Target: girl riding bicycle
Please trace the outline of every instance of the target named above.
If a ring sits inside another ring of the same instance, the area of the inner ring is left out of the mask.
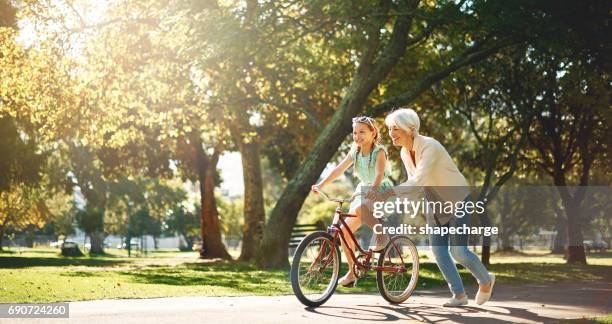
[[[347,218],[346,222],[352,232],[357,230],[364,224],[371,228],[380,223],[372,214],[372,209],[373,200],[366,198],[371,196],[374,191],[378,192],[394,185],[389,178],[389,172],[386,166],[387,154],[385,150],[380,144],[380,133],[372,118],[363,116],[353,118],[353,137],[354,143],[352,149],[335,168],[322,180],[311,188],[313,193],[318,194],[318,191],[344,173],[353,164],[354,174],[360,181],[353,195],[356,198],[352,201],[348,212],[358,217]],[[349,272],[337,282],[347,287],[352,287],[357,278],[353,271],[353,260],[347,257]],[[387,236],[380,234],[375,234],[375,245],[370,247],[375,251],[383,249],[387,240]],[[341,244],[346,256],[349,250],[354,250],[353,241],[347,240],[348,246]],[[347,230],[343,228],[344,233],[347,234]]]

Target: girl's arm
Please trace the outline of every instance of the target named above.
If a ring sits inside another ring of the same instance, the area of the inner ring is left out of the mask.
[[[374,190],[379,186],[382,181],[384,177],[385,168],[386,164],[386,160],[387,160],[385,152],[381,149],[377,154],[376,158],[375,171],[375,178],[371,189]]]
[[[313,191],[315,186],[319,188],[320,189],[327,184],[331,182],[337,178],[341,175],[351,166],[353,162],[351,156],[351,154],[347,154],[343,160],[324,178],[321,182],[313,186]]]

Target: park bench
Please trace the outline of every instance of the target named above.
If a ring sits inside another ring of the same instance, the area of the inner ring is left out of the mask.
[[[289,245],[289,254],[292,255],[295,250],[304,237],[311,233],[315,231],[322,230],[326,229],[325,223],[323,221],[319,221],[312,224],[296,224],[293,228],[291,234]]]
[[[77,243],[69,241],[66,241],[61,244],[61,254],[64,256],[83,256],[83,254],[80,250]]]

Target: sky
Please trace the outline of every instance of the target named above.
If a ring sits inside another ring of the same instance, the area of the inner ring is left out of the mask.
[[[223,181],[220,186],[221,190],[228,190],[229,196],[242,195],[244,190],[241,157],[240,153],[236,152],[228,152],[220,156],[218,166],[221,172],[221,176]]]

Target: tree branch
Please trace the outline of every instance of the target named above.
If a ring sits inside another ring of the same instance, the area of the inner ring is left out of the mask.
[[[367,111],[367,115],[376,117],[381,115],[385,112],[397,107],[408,104],[414,100],[423,92],[433,85],[446,77],[453,72],[465,66],[472,64],[481,60],[505,47],[515,44],[517,41],[506,39],[499,42],[491,47],[479,50],[483,45],[479,43],[475,44],[469,48],[462,54],[455,59],[451,64],[437,71],[427,75],[412,89],[391,98],[377,105],[370,107]]]
[[[277,107],[283,110],[288,111],[293,110],[302,113],[306,116],[308,121],[319,131],[323,130],[323,125],[314,115],[305,108],[301,108],[291,105],[276,101],[258,98],[251,98],[258,103],[269,104]]]
[[[406,16],[401,16],[396,19],[390,41],[385,47],[375,63],[373,70],[374,78],[379,79],[387,75],[396,63],[403,55],[406,49],[408,42],[407,36],[413,19],[413,15],[408,15]],[[410,11],[414,11],[418,6],[420,0],[404,0],[402,3],[402,7]]]

